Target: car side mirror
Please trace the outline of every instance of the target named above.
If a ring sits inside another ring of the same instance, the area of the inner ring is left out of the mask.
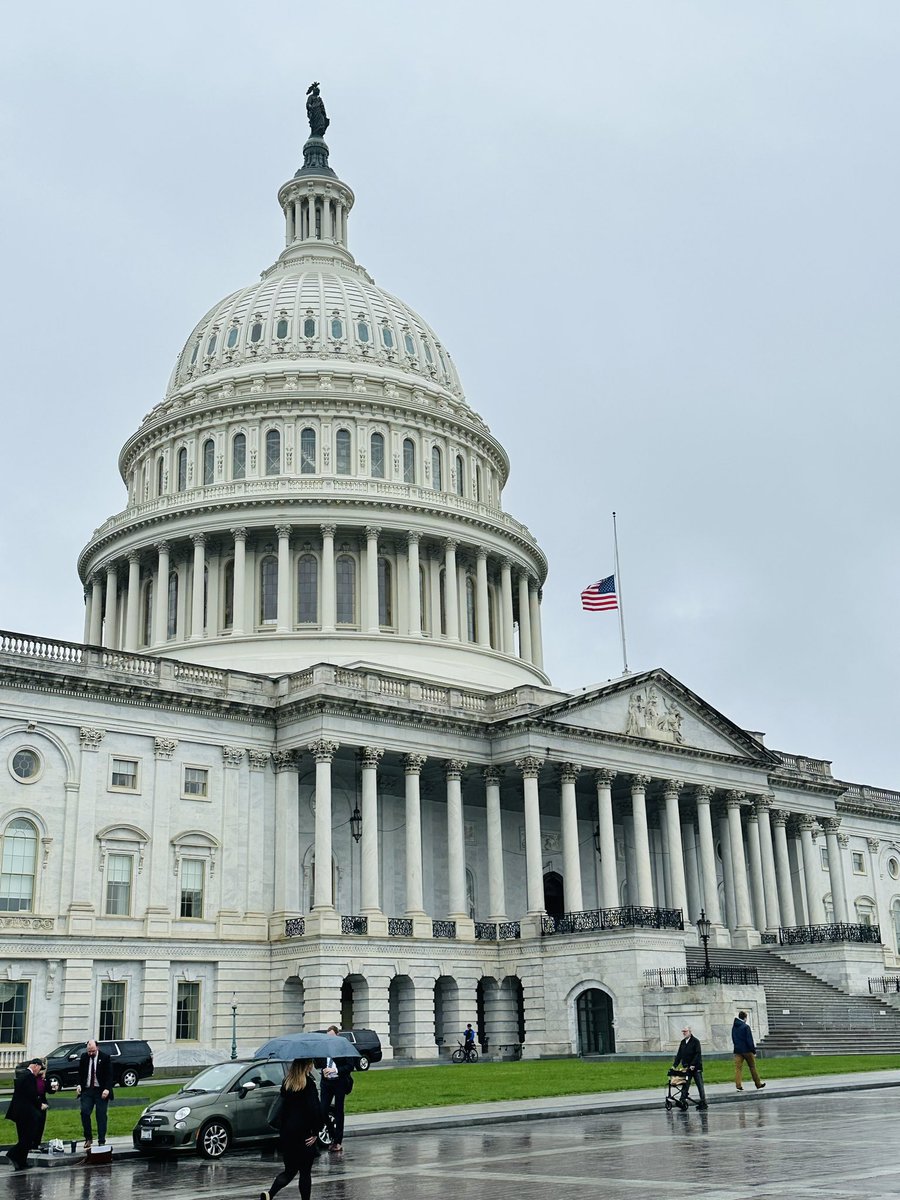
[[[257,1085],[254,1081],[247,1081],[240,1086],[239,1093],[240,1098],[242,1099],[251,1091],[256,1089]]]
[[[76,1054],[71,1054],[67,1057],[69,1061],[75,1061],[80,1057]]]

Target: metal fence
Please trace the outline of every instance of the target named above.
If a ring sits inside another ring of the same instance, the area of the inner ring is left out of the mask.
[[[818,925],[782,928],[779,931],[779,941],[781,945],[845,942],[881,944],[880,926],[875,925],[840,923],[831,923]]]
[[[690,966],[683,968],[660,968],[646,969],[643,974],[644,986],[669,988],[711,984],[715,983],[758,986],[759,981],[757,968],[743,968],[711,966],[708,971],[703,967]]]
[[[684,920],[682,910],[672,910],[635,906],[567,913],[560,917],[544,916],[542,920],[542,933],[546,936],[557,934],[602,931],[626,928],[644,928],[684,930]]]
[[[900,976],[884,976],[880,977],[870,977],[868,980],[869,993],[873,995],[889,994],[900,993]]]

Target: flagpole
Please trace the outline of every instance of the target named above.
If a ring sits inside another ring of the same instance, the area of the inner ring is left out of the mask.
[[[623,673],[628,675],[628,671],[624,616],[624,607],[622,581],[619,562],[616,515],[614,510],[612,514],[614,537],[614,551],[620,632],[622,645],[623,663]]]

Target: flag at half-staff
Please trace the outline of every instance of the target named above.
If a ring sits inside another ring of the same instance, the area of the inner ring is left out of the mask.
[[[582,608],[590,612],[618,609],[615,573],[590,585],[581,592]]]

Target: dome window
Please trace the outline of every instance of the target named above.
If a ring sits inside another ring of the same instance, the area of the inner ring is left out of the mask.
[[[199,338],[195,345],[191,357],[190,361],[190,365],[194,365],[196,363],[199,352],[200,346],[200,341]]]
[[[178,621],[178,573],[173,570],[169,573],[167,599],[167,613],[166,634],[168,640],[176,637]]]
[[[385,479],[385,442],[384,435],[379,432],[376,432],[371,435],[370,442],[370,458],[371,474],[372,478]]]
[[[411,334],[408,331],[404,336],[405,349],[409,356],[414,357],[416,352],[415,343]]]
[[[239,326],[236,325],[231,327],[228,333],[226,341],[226,347],[229,349],[233,349],[237,344],[239,333]]]
[[[315,474],[316,468],[316,433],[314,429],[306,427],[301,431],[300,440],[300,454],[301,474]]]
[[[211,356],[215,353],[217,342],[217,332],[213,332],[208,341],[206,352],[207,356]]]
[[[232,444],[232,480],[241,480],[245,478],[246,472],[246,435],[242,433],[235,434]]]
[[[282,340],[287,338],[289,327],[287,319],[281,317],[276,324],[276,338]]]
[[[386,349],[391,350],[395,347],[393,332],[384,324],[381,329],[381,335],[383,344]]]
[[[316,323],[315,319],[311,317],[306,317],[303,323],[303,336],[307,339],[313,339],[316,335]]]
[[[299,624],[315,624],[318,619],[317,609],[318,595],[318,560],[311,554],[306,554],[300,557],[298,564],[297,594],[298,600],[298,610],[297,619]]]
[[[357,335],[358,339],[361,343],[366,344],[370,341],[370,330],[368,324],[364,321],[361,320],[357,322]]]
[[[331,335],[333,339],[338,340],[342,339],[344,335],[343,323],[340,319],[334,318],[331,322]]]
[[[177,462],[177,491],[182,492],[186,490],[187,484],[187,449],[183,447],[178,451]]]
[[[455,461],[456,469],[456,493],[461,497],[465,495],[465,488],[464,467],[463,458],[458,454]]]
[[[429,365],[433,365],[434,361],[430,345],[427,339],[423,339],[423,344],[426,361],[427,361]]]
[[[278,430],[271,429],[266,433],[265,444],[265,472],[267,476],[278,476],[281,472],[281,438]]]
[[[389,628],[393,626],[392,568],[389,560],[379,556],[377,566],[379,626],[383,628]]]
[[[277,621],[278,565],[278,559],[271,554],[262,559],[260,566],[260,614],[260,625],[274,625]]]
[[[336,624],[341,625],[354,625],[356,621],[356,564],[353,558],[348,555],[341,555],[336,559],[335,568],[335,590]]]
[[[203,481],[204,485],[210,485],[214,483],[215,458],[215,447],[213,439],[208,439],[204,442],[203,449]]]
[[[349,430],[341,429],[336,432],[335,441],[336,474],[341,475],[351,475],[351,436]]]
[[[441,449],[437,446],[433,446],[432,451],[432,486],[437,491],[442,491],[442,456]]]
[[[403,482],[409,484],[414,484],[416,481],[416,462],[415,445],[411,438],[404,439],[402,450],[403,454]]]
[[[261,321],[255,321],[251,327],[250,334],[250,342],[256,344],[261,341],[263,333],[263,326]]]

